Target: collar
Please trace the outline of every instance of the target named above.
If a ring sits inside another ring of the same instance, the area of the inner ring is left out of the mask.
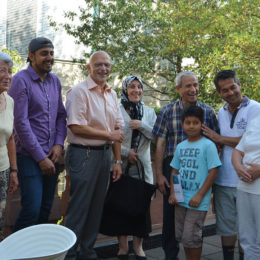
[[[247,96],[243,96],[243,99],[239,106],[236,108],[239,109],[242,107],[245,107],[249,104],[250,100]],[[228,108],[229,104],[227,103],[223,106],[224,110],[228,110]]]
[[[182,98],[181,98],[177,101],[179,101],[179,105],[182,110],[184,108],[182,100]],[[198,100],[197,99],[195,106],[198,106],[199,102],[198,104]]]
[[[88,89],[91,90],[91,89],[95,90],[94,89],[99,87],[99,85],[94,81],[90,75],[89,75],[86,80],[87,85],[86,83]],[[111,86],[110,88],[106,82],[105,89],[106,92],[111,92]]]
[[[29,64],[27,68],[27,72],[28,71],[30,76],[34,81],[41,80],[40,76],[37,74],[30,64]],[[50,73],[47,73],[47,75],[45,79],[46,80],[50,75]]]

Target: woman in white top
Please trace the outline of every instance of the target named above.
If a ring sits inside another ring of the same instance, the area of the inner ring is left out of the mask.
[[[137,160],[143,164],[145,181],[152,184],[153,182],[153,176],[150,153],[150,145],[153,138],[152,130],[156,120],[156,116],[154,109],[144,106],[142,101],[143,89],[143,84],[141,79],[136,76],[128,76],[123,82],[122,87],[120,108],[124,121],[124,126],[122,129],[125,134],[121,147],[122,168],[124,173],[127,165],[129,165],[129,175],[133,177],[139,178],[137,166]],[[150,208],[145,214],[137,217],[122,215],[112,212],[106,212],[103,219],[104,221],[101,226],[101,232],[104,234],[114,236],[118,236],[119,246],[118,259],[123,260],[128,259],[128,235],[133,236],[133,247],[135,254],[135,258],[139,260],[145,260],[146,257],[142,247],[143,239],[151,230]]]
[[[14,139],[13,134],[13,100],[7,93],[11,83],[12,75],[12,69],[13,63],[11,57],[6,53],[0,51],[0,242],[4,237],[3,229],[4,227],[5,207],[8,188],[10,194],[17,190],[18,186],[17,170],[16,157],[16,152]]]
[[[243,135],[239,143],[233,151],[232,161],[235,169],[239,177],[239,182],[237,186],[237,201],[238,223],[238,231],[240,244],[244,252],[244,260],[253,260],[260,259],[260,118],[259,116],[252,121]]]

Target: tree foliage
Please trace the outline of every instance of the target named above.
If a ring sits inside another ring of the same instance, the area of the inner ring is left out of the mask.
[[[217,71],[224,69],[234,69],[240,78],[243,88],[243,92],[256,100],[260,100],[259,86],[260,81],[259,74],[259,59],[260,55],[259,46],[260,23],[259,0],[141,0],[85,0],[86,5],[81,7],[78,14],[71,12],[65,13],[66,22],[62,25],[70,35],[73,35],[78,43],[82,43],[92,49],[84,55],[88,58],[92,50],[106,50],[111,56],[114,62],[113,71],[118,73],[120,78],[130,74],[139,74],[150,89],[146,94],[165,100],[174,100],[178,95],[174,89],[174,80],[177,73],[184,70],[191,70],[199,75],[200,81],[200,99],[216,107],[221,101],[215,93],[212,81]],[[183,58],[193,58],[194,64],[188,64],[183,63]]]
[[[21,58],[17,51],[10,51],[7,49],[3,47],[0,47],[0,51],[6,52],[7,53],[11,56],[13,63],[13,73],[15,73],[19,71],[22,64]]]

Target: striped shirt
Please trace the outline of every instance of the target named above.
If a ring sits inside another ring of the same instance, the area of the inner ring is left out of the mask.
[[[178,144],[187,138],[187,137],[182,127],[181,117],[183,109],[183,105],[181,99],[178,100],[163,107],[157,118],[156,122],[153,129],[153,134],[159,137],[165,138],[167,139],[166,144],[166,156],[173,156],[176,148]],[[204,110],[204,121],[206,125],[213,130],[219,133],[219,128],[218,123],[214,109],[210,106],[200,101],[197,101],[196,105],[200,107]]]

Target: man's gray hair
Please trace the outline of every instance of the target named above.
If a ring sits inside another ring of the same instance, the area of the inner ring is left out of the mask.
[[[175,81],[175,85],[179,87],[183,86],[182,85],[182,78],[185,76],[194,76],[198,82],[198,76],[194,73],[190,71],[182,71],[184,72],[179,72],[181,73],[177,74]]]
[[[12,57],[11,59],[10,55],[2,51],[0,51],[0,61],[2,61],[8,64],[10,68],[11,67],[12,69],[13,64]]]

